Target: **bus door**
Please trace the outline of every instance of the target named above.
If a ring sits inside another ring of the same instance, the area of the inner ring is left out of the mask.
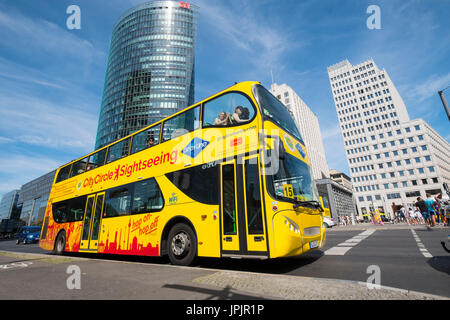
[[[238,158],[221,164],[221,230],[222,256],[256,256],[267,257],[268,255],[266,230],[262,205],[261,186],[258,157],[254,157]]]
[[[104,201],[105,193],[100,193],[98,194],[89,196],[87,199],[85,214],[83,224],[80,246],[80,250],[90,251],[97,252],[98,246],[99,233]]]

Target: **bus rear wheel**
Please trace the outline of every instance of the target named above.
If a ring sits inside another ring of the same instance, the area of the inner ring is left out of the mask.
[[[53,252],[58,255],[62,255],[63,254],[65,250],[66,238],[65,232],[64,231],[59,233],[55,241],[54,249]]]
[[[197,256],[197,239],[195,234],[191,227],[183,223],[178,223],[172,227],[169,233],[167,244],[167,250],[169,258],[172,264],[176,265],[180,265],[187,266],[192,265],[195,260]]]

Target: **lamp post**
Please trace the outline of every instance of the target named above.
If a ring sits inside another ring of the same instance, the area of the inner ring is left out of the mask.
[[[442,90],[438,91],[438,93],[439,95],[445,110],[448,118],[450,122],[450,110],[449,106],[447,102],[443,91],[449,88],[450,88],[450,85]]]

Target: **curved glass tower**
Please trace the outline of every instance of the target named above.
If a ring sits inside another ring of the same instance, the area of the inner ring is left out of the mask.
[[[128,11],[121,16],[114,27],[110,47],[95,147],[99,148],[178,111],[194,103],[194,62],[195,40],[198,16],[198,7],[186,2],[166,1],[152,1],[138,6]]]

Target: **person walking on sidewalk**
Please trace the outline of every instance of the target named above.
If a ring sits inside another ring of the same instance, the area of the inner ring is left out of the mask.
[[[425,199],[425,203],[427,206],[428,212],[430,216],[431,220],[432,227],[436,226],[435,214],[436,214],[435,210],[436,200],[433,198],[432,198],[430,193],[426,193],[427,199]]]
[[[430,224],[430,217],[428,213],[428,208],[424,200],[420,197],[418,197],[415,205],[419,210],[420,211],[424,221],[427,226],[428,228]]]

